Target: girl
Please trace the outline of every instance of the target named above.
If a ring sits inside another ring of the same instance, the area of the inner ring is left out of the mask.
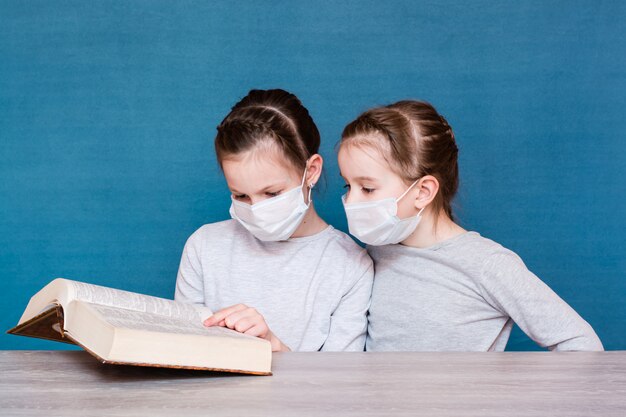
[[[339,166],[349,190],[343,198],[350,233],[368,245],[368,251],[374,261],[376,273],[369,316],[367,350],[470,351],[504,351],[514,321],[538,344],[551,350],[603,350],[602,344],[588,323],[531,272],[516,254],[475,232],[468,232],[454,222],[450,203],[458,187],[457,148],[452,130],[444,118],[427,102],[403,101],[365,112],[344,129],[338,154]]]
[[[217,158],[231,193],[230,220],[204,225],[188,239],[183,252],[177,279],[175,300],[206,305],[216,313],[205,321],[206,326],[222,326],[269,340],[274,351],[354,350],[363,352],[367,325],[366,313],[369,306],[373,275],[372,261],[365,252],[347,235],[335,229],[318,216],[311,200],[311,191],[321,174],[323,162],[318,152],[320,138],[318,130],[307,110],[295,95],[282,90],[253,90],[235,106],[218,127],[215,142]]]

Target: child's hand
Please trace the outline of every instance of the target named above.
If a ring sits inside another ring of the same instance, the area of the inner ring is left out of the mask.
[[[255,309],[243,304],[238,304],[220,310],[215,313],[204,321],[204,325],[208,327],[217,325],[235,330],[242,333],[270,340],[273,351],[289,351],[290,349],[279,340],[270,330],[263,316]]]

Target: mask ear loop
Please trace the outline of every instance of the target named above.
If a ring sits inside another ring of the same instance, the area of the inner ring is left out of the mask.
[[[418,179],[408,187],[408,188],[397,200],[396,198],[396,203],[397,203],[410,191],[413,186],[419,182],[419,179]],[[425,205],[422,209],[420,209],[416,216],[417,217],[419,217],[422,213],[426,207]]]
[[[312,188],[314,187],[315,183],[311,183],[308,187],[308,202],[307,206],[311,205],[312,199],[311,200],[312,193]],[[308,159],[305,165],[305,168],[301,184],[301,187],[305,186],[306,176],[309,166],[308,168]]]
[[[312,185],[307,188],[309,188],[308,195],[308,202],[307,206],[309,206],[311,204],[312,200],[312,193],[313,183]]]
[[[418,179],[408,187],[408,188],[400,197],[396,199],[396,203],[400,201],[411,189],[412,188],[419,182],[419,179]]]

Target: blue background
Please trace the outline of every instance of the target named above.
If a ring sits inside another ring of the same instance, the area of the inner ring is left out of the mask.
[[[297,94],[309,108],[322,133],[328,187],[315,197],[320,214],[340,229],[347,230],[340,200],[342,187],[333,150],[344,125],[366,108],[410,97],[429,100],[451,121],[460,147],[461,188],[455,207],[460,223],[516,251],[536,273],[592,324],[608,349],[626,349],[625,215],[626,211],[626,2],[594,1],[549,2],[433,1],[304,2],[10,1],[0,1],[0,276],[2,310],[0,330],[15,326],[30,296],[53,278],[59,276],[172,298],[180,254],[187,237],[200,225],[228,218],[229,195],[215,160],[212,142],[217,124],[248,89],[281,87]],[[1,334],[0,348],[62,348],[66,345]],[[517,329],[509,343],[510,350],[535,349],[535,344]]]

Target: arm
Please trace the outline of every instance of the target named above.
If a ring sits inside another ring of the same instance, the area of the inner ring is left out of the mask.
[[[370,304],[374,273],[373,262],[364,251],[361,263],[362,267],[357,270],[356,279],[349,280],[350,286],[346,291],[337,307],[331,315],[329,334],[320,351],[364,351],[368,323],[367,314]]]
[[[599,339],[590,325],[584,320],[563,300],[534,274],[528,270],[521,259],[509,250],[492,254],[485,262],[481,276],[481,282],[484,298],[493,306],[501,312],[511,317],[526,334],[539,345],[550,350],[563,351],[602,351],[603,347]]]
[[[202,242],[200,234],[200,229],[189,237],[184,247],[177,276],[175,294],[174,300],[182,302],[197,304],[204,304],[204,282],[201,262]]]

